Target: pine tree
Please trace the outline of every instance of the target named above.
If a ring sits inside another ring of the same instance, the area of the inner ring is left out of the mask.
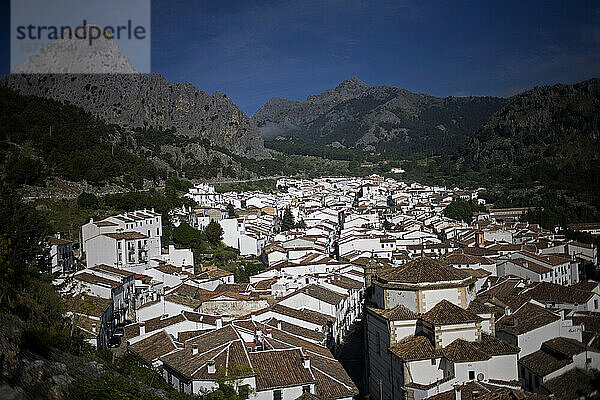
[[[223,234],[223,231],[221,227],[217,222],[213,221],[211,221],[206,227],[204,232],[208,241],[213,244],[215,245],[219,243],[222,238]]]
[[[227,206],[228,217],[231,218],[236,218],[237,216],[234,206],[230,203]]]
[[[289,210],[289,206],[285,211],[281,222],[281,231],[287,231],[295,227],[295,221],[290,209]]]

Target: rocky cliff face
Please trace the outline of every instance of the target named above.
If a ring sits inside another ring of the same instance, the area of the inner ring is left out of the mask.
[[[42,354],[23,348],[23,332],[11,322],[7,322],[5,315],[0,315],[0,398],[15,400],[44,399],[59,400],[68,398],[69,386],[76,378],[92,379],[97,378],[104,371],[104,367],[96,362],[76,357],[67,357],[57,352],[49,352],[49,354]]]
[[[199,90],[189,83],[178,84],[168,81],[159,74],[148,75],[137,73],[112,40],[102,39],[95,41],[90,46],[85,40],[64,39],[53,42],[2,79],[0,83],[23,94],[45,97],[81,107],[108,122],[127,127],[152,127],[162,129],[175,129],[177,134],[208,139],[211,144],[224,147],[236,154],[254,158],[261,158],[267,156],[262,139],[254,122],[225,95],[220,93],[209,94]]]
[[[356,78],[350,78],[340,84],[337,88],[309,97],[303,102],[295,102],[276,98],[272,99],[253,116],[264,138],[282,136],[324,144],[342,145],[346,147],[359,147],[368,150],[382,150],[408,154],[415,151],[436,152],[442,151],[443,147],[457,143],[474,133],[479,125],[506,103],[505,99],[489,97],[439,98],[423,94],[416,94],[403,89],[384,86],[370,87]]]
[[[218,93],[211,95],[197,89],[189,83],[176,84],[168,81],[158,74],[147,75],[143,74],[11,74],[1,78],[0,83],[23,94],[45,97],[78,106],[108,122],[127,127],[152,127],[162,129],[174,128],[178,134],[206,138],[213,144],[224,147],[237,154],[249,157],[260,158],[266,155],[261,137],[255,125],[226,95]]]

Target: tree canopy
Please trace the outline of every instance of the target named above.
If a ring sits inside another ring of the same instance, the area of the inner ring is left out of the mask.
[[[227,206],[228,217],[231,218],[236,218],[237,216],[236,211],[235,213],[235,209],[233,205],[234,204],[228,203]]]
[[[91,193],[84,192],[79,195],[77,199],[77,203],[78,207],[84,208],[87,209],[95,209],[99,207],[99,203],[98,199],[95,195]]]
[[[211,243],[216,245],[217,244],[221,241],[223,235],[223,231],[221,227],[217,222],[213,221],[211,221],[206,227],[204,232],[207,240]]]
[[[286,231],[291,229],[295,227],[295,221],[292,213],[291,212],[290,208],[288,206],[284,212],[284,214],[282,218],[281,225],[280,224],[281,231]]]
[[[445,216],[456,220],[461,221],[468,223],[472,223],[473,213],[470,203],[460,199],[458,199],[453,201],[448,205],[444,211]]]

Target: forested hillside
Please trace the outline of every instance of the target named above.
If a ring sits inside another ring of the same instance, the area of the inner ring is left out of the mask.
[[[440,98],[424,94],[417,94],[403,89],[386,86],[369,87],[357,78],[350,78],[334,89],[309,97],[305,102],[294,102],[273,98],[252,116],[265,138],[291,138],[296,142],[311,142],[317,144],[348,148],[353,150],[382,153],[388,158],[407,157],[417,152],[432,155],[446,154],[454,149],[459,143],[473,134],[483,122],[506,103],[506,99],[491,97],[456,97]],[[277,149],[281,144],[271,141],[266,145]]]

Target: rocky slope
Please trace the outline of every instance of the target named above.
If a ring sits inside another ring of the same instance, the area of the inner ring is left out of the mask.
[[[21,93],[49,98],[68,104],[76,105],[108,122],[130,128],[149,127],[160,129],[174,129],[177,134],[208,139],[211,144],[223,147],[236,154],[254,158],[263,158],[267,156],[262,139],[254,122],[244,113],[224,94],[219,93],[209,94],[197,89],[192,84],[170,82],[158,74],[147,75],[136,72],[111,39],[95,40],[91,46],[84,40],[60,39],[52,43],[0,80],[0,84],[11,88]]]
[[[40,399],[49,399],[58,400],[67,398],[69,393],[69,385],[79,378],[94,379],[100,376],[104,370],[103,366],[96,362],[51,351],[47,351],[43,354],[28,348],[24,348],[24,344],[27,340],[22,332],[11,319],[4,315],[0,315],[0,376],[0,398],[13,400]]]
[[[517,175],[525,175],[528,179],[559,182],[578,181],[592,183],[598,176],[600,169],[600,79],[592,79],[572,85],[559,84],[552,86],[536,87],[513,97],[508,104],[492,116],[468,142],[466,158],[477,169],[485,169],[498,172],[511,172]]]
[[[280,135],[284,135],[289,131],[299,128],[323,114],[336,105],[342,102],[359,96],[370,88],[369,86],[356,77],[351,77],[343,82],[335,88],[316,95],[309,95],[306,101],[301,102],[288,100],[277,97],[273,97],[263,106],[258,110],[252,118],[260,128],[262,136],[266,138],[272,138]]]
[[[473,133],[479,125],[506,103],[503,98],[483,97],[439,98],[423,94],[416,94],[406,90],[384,86],[370,87],[356,78],[351,78],[341,83],[337,88],[307,98],[305,102],[294,102],[277,98],[269,100],[253,117],[264,137],[269,138],[277,136],[289,137],[324,144],[330,144],[364,148],[368,150],[382,150],[406,154],[417,151],[432,152],[442,152],[448,146],[459,142]]]

